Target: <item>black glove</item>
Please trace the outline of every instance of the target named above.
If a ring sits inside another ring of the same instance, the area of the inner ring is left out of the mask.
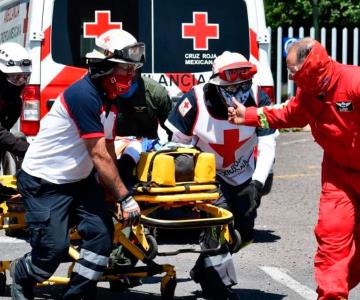
[[[238,196],[243,197],[248,197],[249,203],[249,207],[247,211],[245,212],[245,216],[249,216],[252,212],[260,206],[262,193],[263,185],[262,183],[256,180],[252,180],[247,187],[244,188],[238,195]]]

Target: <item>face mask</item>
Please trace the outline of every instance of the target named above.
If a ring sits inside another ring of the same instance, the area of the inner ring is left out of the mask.
[[[232,97],[235,97],[235,99],[242,103],[243,103],[248,99],[250,92],[249,88],[245,93],[241,88],[238,88],[238,91],[234,93],[229,92],[229,89],[225,89],[224,85],[223,87],[219,87],[220,93],[222,97],[226,103],[227,106],[234,106],[232,99]]]
[[[136,80],[131,86],[129,90],[125,93],[118,96],[121,98],[125,98],[124,99],[132,97],[136,90],[138,86],[138,84]]]
[[[119,95],[127,93],[130,89],[132,85],[132,81],[133,77],[131,74],[124,75],[116,74],[109,74],[111,75],[107,75],[102,78],[102,85],[104,89],[107,94],[109,99],[114,99]]]
[[[7,81],[13,85],[17,86],[21,86],[27,84],[29,81],[31,73],[27,73],[23,72],[25,73],[10,73],[6,74],[6,77]]]

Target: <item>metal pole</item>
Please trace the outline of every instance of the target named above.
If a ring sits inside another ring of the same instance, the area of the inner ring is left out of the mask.
[[[313,26],[315,30],[315,39],[318,40],[319,40],[319,13],[318,4],[318,0],[312,0],[313,4],[313,10],[312,8],[313,14]]]

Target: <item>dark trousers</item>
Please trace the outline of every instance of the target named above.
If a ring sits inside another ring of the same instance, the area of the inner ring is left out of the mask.
[[[74,223],[82,239],[80,258],[75,265],[69,286],[64,298],[76,299],[82,295],[93,292],[96,287],[97,280],[105,269],[112,246],[113,226],[111,217],[106,208],[103,191],[92,173],[88,178],[78,182],[67,184],[53,184],[42,179],[32,176],[21,170],[18,174],[17,179],[18,189],[22,196],[26,212],[26,220],[30,234],[31,252],[22,257],[16,266],[15,275],[15,282],[22,284],[41,282],[49,278],[55,271],[68,252],[69,244],[69,229]]]
[[[215,254],[201,254],[197,260],[192,272],[193,279],[201,285],[204,295],[217,299],[227,299],[226,294],[227,288],[237,284],[236,274],[233,260],[227,245],[222,245],[220,251]],[[219,207],[224,208],[232,212],[234,216],[234,228],[238,230],[244,243],[252,240],[254,236],[254,223],[257,215],[255,210],[248,215],[246,213],[250,206],[249,198],[238,194],[249,184],[251,180],[249,180],[243,184],[238,186],[232,186],[226,183],[221,178],[217,178],[220,183],[220,197],[213,204]],[[205,229],[201,234],[200,241],[202,248],[215,249],[219,244],[220,228],[213,227]]]
[[[222,207],[231,211],[234,217],[234,228],[239,231],[243,243],[249,242],[254,239],[254,232],[255,220],[257,216],[257,210],[255,209],[251,212],[246,215],[246,213],[249,209],[251,205],[250,200],[247,196],[238,195],[243,191],[243,189],[249,185],[251,179],[240,185],[236,186],[232,186],[225,182],[220,178],[220,177],[216,179],[220,182],[220,187],[221,191],[219,199],[213,204]]]

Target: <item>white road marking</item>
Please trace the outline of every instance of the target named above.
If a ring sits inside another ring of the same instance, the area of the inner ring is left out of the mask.
[[[282,145],[287,145],[299,143],[308,142],[312,140],[310,139],[297,139],[299,140],[288,141],[290,142],[284,142],[280,144]]]
[[[261,269],[276,281],[286,286],[307,300],[316,300],[317,298],[317,293],[308,287],[304,285],[303,285],[292,278],[280,269],[275,267],[262,266],[258,267]]]
[[[26,240],[19,239],[11,237],[3,236],[1,236],[0,239],[0,243],[4,244],[5,243],[26,243]]]

